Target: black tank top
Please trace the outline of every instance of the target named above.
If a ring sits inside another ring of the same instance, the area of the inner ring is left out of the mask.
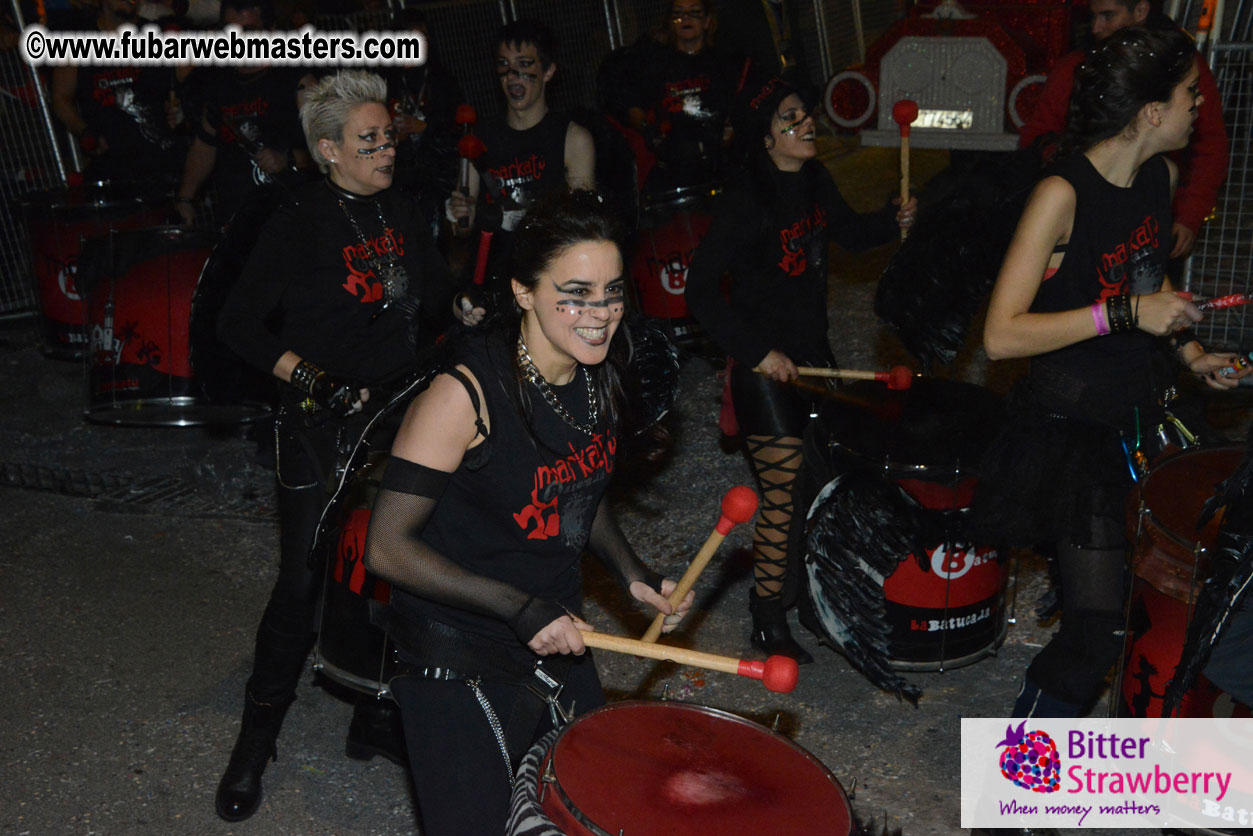
[[[478,132],[487,149],[476,163],[481,174],[489,176],[492,182],[482,190],[490,202],[499,202],[507,196],[522,208],[529,208],[539,196],[564,186],[566,182],[565,163],[565,141],[570,120],[568,116],[550,110],[534,127],[521,131],[510,128],[502,118],[486,122]]]
[[[515,349],[496,334],[472,337],[456,361],[469,368],[481,386],[490,426],[488,440],[470,450],[452,476],[421,536],[442,554],[471,572],[503,581],[537,597],[556,601],[575,613],[581,605],[580,557],[589,539],[591,524],[614,467],[618,439],[603,420],[591,436],[563,422],[535,388],[527,384],[534,416],[529,429],[515,403],[512,354]],[[514,643],[518,640],[504,622],[466,610],[440,604],[395,590],[391,599],[399,616],[414,612],[469,632]],[[561,403],[577,422],[586,423],[589,411],[585,369],[579,370],[570,384],[552,387]]]
[[[1108,182],[1081,153],[1060,161],[1049,174],[1062,177],[1073,186],[1077,197],[1073,227],[1059,270],[1043,281],[1031,307],[1032,312],[1056,312],[1084,307],[1118,294],[1146,294],[1161,290],[1171,225],[1169,171],[1164,158],[1158,155],[1143,163],[1132,185],[1123,189]],[[1159,394],[1152,370],[1155,338],[1140,329],[1093,338],[1033,358],[1031,374],[1034,387],[1050,410],[1071,417],[1087,418],[1126,428],[1134,423],[1136,406],[1143,415],[1156,409]]]

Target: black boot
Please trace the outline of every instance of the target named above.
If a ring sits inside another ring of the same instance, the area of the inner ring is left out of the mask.
[[[378,755],[407,768],[408,762],[400,711],[393,701],[365,696],[357,700],[348,733],[345,750],[347,757],[357,760],[367,761]]]
[[[248,818],[257,810],[261,797],[261,777],[269,761],[277,758],[276,739],[288,707],[295,698],[289,698],[267,702],[258,700],[246,689],[244,710],[240,731],[225,772],[219,784],[215,801],[216,812],[225,821],[236,822]]]
[[[813,662],[813,657],[801,646],[795,640],[791,634],[781,596],[774,596],[759,599],[754,588],[749,591],[749,608],[752,619],[751,645],[769,655],[781,655],[793,658],[799,664],[807,664]]]

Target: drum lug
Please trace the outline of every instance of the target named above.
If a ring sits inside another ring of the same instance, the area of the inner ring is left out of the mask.
[[[544,770],[540,777],[541,785],[539,800],[540,805],[544,802],[549,785],[555,782],[556,778],[551,758],[546,762]]]
[[[778,734],[781,723],[781,712],[777,712],[775,716],[770,729]]]

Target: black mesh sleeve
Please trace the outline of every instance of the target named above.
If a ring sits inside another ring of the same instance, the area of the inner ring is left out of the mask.
[[[626,539],[608,505],[607,498],[602,498],[592,523],[588,547],[614,575],[623,589],[629,591],[630,583],[640,580],[660,594],[663,576],[644,565]]]
[[[438,503],[438,498],[379,488],[366,540],[365,561],[370,571],[411,593],[436,602],[492,617],[507,623],[523,643],[529,642],[538,631],[567,613],[558,603],[536,598],[509,584],[470,572],[455,563],[422,539],[421,533]]]

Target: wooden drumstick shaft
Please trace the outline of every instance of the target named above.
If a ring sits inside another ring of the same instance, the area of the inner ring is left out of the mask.
[[[625,637],[591,631],[582,633],[585,646],[664,661],[669,661],[760,680],[768,690],[781,693],[789,693],[795,689],[798,681],[798,666],[795,659],[783,656],[771,656],[764,661],[740,659],[660,644],[645,642]]]
[[[677,607],[693,586],[725,538],[725,534],[715,528],[693,559],[668,599],[672,607]],[[659,612],[640,640],[645,643],[657,642],[664,625],[665,614]]]
[[[667,599],[673,608],[677,608],[691,589],[730,530],[738,523],[747,522],[755,512],[758,504],[757,496],[751,489],[744,486],[737,486],[729,490],[723,497],[719,521]],[[640,641],[648,643],[655,642],[660,635],[664,625],[665,614],[659,612]]]
[[[901,149],[900,153],[901,161],[901,171],[900,194],[901,205],[903,206],[908,202],[910,195],[910,144],[908,132],[901,137]],[[903,239],[906,234],[905,230],[900,231]]]
[[[738,674],[742,660],[694,650],[638,640],[616,635],[596,632],[583,632],[584,645],[599,649],[663,661],[670,661],[716,671]]]

